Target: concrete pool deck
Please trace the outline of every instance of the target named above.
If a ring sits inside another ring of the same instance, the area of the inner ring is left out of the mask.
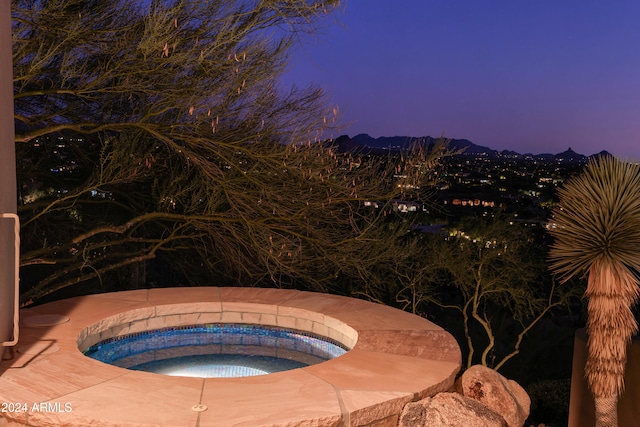
[[[423,318],[382,305],[356,299],[318,293],[278,289],[197,287],[136,290],[71,298],[22,310],[20,338],[13,358],[0,364],[0,427],[29,426],[184,426],[204,427],[248,426],[357,426],[394,427],[404,404],[450,389],[461,366],[461,353],[455,339],[440,327]],[[239,378],[196,378],[167,376],[118,368],[84,356],[80,350],[101,338],[161,327],[215,322],[268,324],[316,332],[354,347],[343,356],[316,365],[268,375]]]

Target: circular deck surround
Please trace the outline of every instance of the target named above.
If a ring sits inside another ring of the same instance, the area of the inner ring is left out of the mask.
[[[40,350],[20,353],[0,365],[0,401],[25,404],[0,413],[0,426],[4,427],[3,418],[11,425],[48,426],[60,425],[143,426],[336,426],[393,425],[404,404],[450,389],[461,366],[460,349],[451,335],[426,319],[385,306],[357,299],[317,293],[278,289],[201,287],[137,290],[72,298],[21,310],[22,326],[19,346]],[[159,328],[208,323],[239,323],[275,326],[311,332],[340,342],[351,350],[336,359],[298,369],[254,377],[226,378],[174,377],[119,368],[85,357],[81,351],[104,339]],[[68,316],[68,322],[44,326],[33,326],[30,316]]]

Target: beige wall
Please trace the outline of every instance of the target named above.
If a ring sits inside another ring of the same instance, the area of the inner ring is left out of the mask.
[[[593,399],[584,377],[584,370],[587,354],[586,344],[587,338],[585,329],[581,329],[576,332],[574,343],[574,350],[572,372],[570,406],[568,427],[590,427],[595,425],[594,408]],[[635,339],[628,349],[628,358],[625,376],[625,382],[626,390],[619,403],[618,407],[619,427],[638,427],[640,418],[640,339]]]
[[[13,92],[11,28],[10,7],[11,1],[1,0],[0,5],[0,213],[16,213],[16,207],[15,145],[14,136]],[[14,259],[15,255],[14,244],[14,221],[9,219],[0,219],[0,342],[11,340],[13,331],[14,301]],[[0,356],[4,355],[5,347],[0,346]]]

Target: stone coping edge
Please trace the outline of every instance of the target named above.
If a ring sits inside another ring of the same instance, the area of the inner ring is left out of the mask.
[[[130,334],[164,328],[202,324],[223,323],[253,324],[267,326],[274,326],[308,332],[332,339],[351,349],[356,345],[358,335],[355,329],[343,322],[324,314],[302,309],[289,310],[285,307],[253,303],[238,303],[230,302],[223,305],[214,303],[187,303],[163,305],[131,310],[108,317],[84,328],[77,336],[78,348],[83,352],[94,344],[107,339]]]

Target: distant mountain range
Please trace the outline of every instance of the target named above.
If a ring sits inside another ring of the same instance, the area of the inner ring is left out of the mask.
[[[380,154],[392,151],[401,151],[414,144],[431,145],[440,138],[427,137],[417,137],[399,136],[374,138],[367,134],[359,134],[351,138],[346,135],[341,136],[335,140],[340,151],[353,151],[376,153]],[[587,160],[591,157],[610,155],[606,150],[591,156],[587,156],[575,152],[570,148],[560,153],[554,154],[549,153],[535,154],[527,153],[521,154],[514,151],[504,150],[500,151],[492,149],[488,147],[477,145],[466,139],[450,139],[449,142],[450,149],[461,152],[461,155],[471,155],[476,156],[481,155],[491,158],[535,159],[564,161],[569,162],[583,162]]]

